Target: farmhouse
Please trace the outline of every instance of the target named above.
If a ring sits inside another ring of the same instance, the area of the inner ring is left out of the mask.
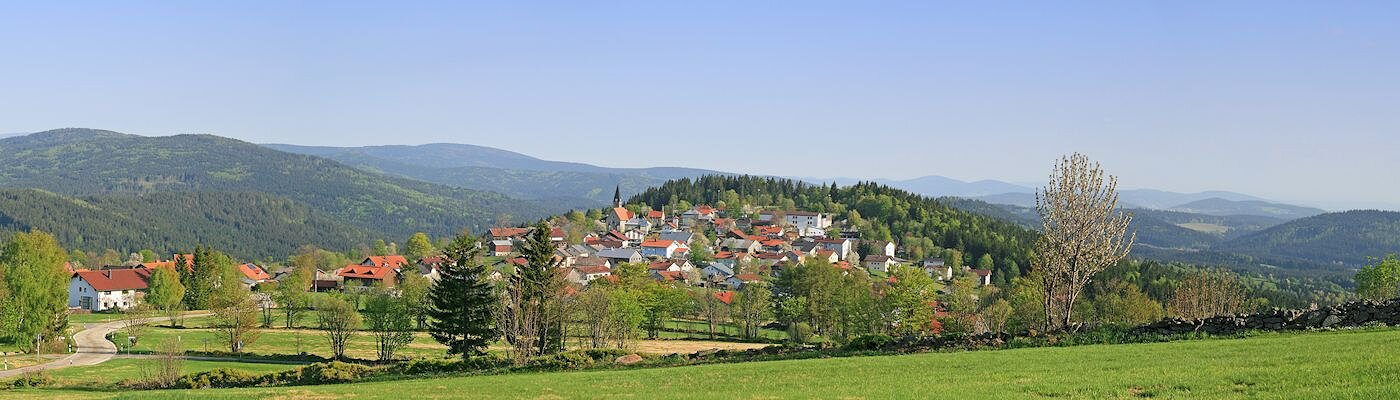
[[[148,289],[148,282],[152,270],[140,267],[100,270],[77,270],[70,280],[68,307],[94,311],[103,311],[111,309],[123,310],[136,304]]]

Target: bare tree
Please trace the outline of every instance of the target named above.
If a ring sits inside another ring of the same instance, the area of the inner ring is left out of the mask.
[[[1236,275],[1223,269],[1204,270],[1185,279],[1175,290],[1169,304],[1171,313],[1176,316],[1189,319],[1200,319],[1223,315],[1232,315],[1240,313],[1245,303],[1245,291]]]
[[[157,370],[151,382],[153,386],[161,388],[168,388],[173,387],[176,382],[183,374],[184,354],[184,350],[181,344],[178,340],[167,338],[159,343],[157,347]]]
[[[1135,240],[1135,234],[1127,235],[1127,228],[1132,218],[1131,214],[1117,210],[1116,176],[1107,176],[1098,163],[1091,162],[1087,156],[1076,153],[1058,161],[1046,187],[1037,193],[1037,210],[1043,222],[1043,233],[1036,245],[1036,265],[1040,270],[1045,292],[1044,307],[1047,331],[1071,328],[1073,305],[1094,275],[1117,262],[1127,255]]]
[[[152,308],[143,302],[137,302],[123,311],[122,318],[122,327],[128,337],[134,339],[127,344],[134,345],[134,340],[138,340],[143,336],[147,329],[148,320],[152,315]]]

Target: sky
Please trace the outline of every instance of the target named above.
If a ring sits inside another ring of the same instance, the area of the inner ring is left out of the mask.
[[[1122,187],[1179,191],[1228,190],[1328,208],[1374,207],[1400,209],[1400,27],[1400,3],[1351,1],[1071,2],[642,2],[110,2],[7,2],[0,5],[0,135],[65,127],[101,128],[142,135],[210,133],[254,142],[344,146],[449,142],[494,146],[543,158],[621,167],[683,166],[772,175],[903,179],[926,175],[1019,182],[1042,182],[1058,156],[1082,151],[1119,177]]]

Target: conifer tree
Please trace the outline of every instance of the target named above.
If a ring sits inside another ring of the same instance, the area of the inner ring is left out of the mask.
[[[429,310],[428,330],[434,339],[448,347],[448,353],[458,355],[464,358],[485,354],[485,348],[501,334],[496,326],[495,313],[499,300],[491,283],[486,280],[486,267],[479,261],[480,252],[474,237],[465,234],[457,237],[443,249],[445,262],[440,272],[440,279],[432,288],[428,295],[430,305]]]

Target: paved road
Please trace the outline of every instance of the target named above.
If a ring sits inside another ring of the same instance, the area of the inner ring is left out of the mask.
[[[76,352],[56,361],[5,371],[0,371],[0,378],[11,378],[29,372],[57,369],[73,366],[84,366],[100,364],[113,358],[118,353],[115,345],[106,339],[106,335],[121,329],[124,325],[124,321],[114,321],[89,326],[88,328],[78,332],[73,335]],[[168,317],[157,317],[144,320],[145,324],[167,321]],[[185,318],[206,316],[210,314],[187,314]]]

